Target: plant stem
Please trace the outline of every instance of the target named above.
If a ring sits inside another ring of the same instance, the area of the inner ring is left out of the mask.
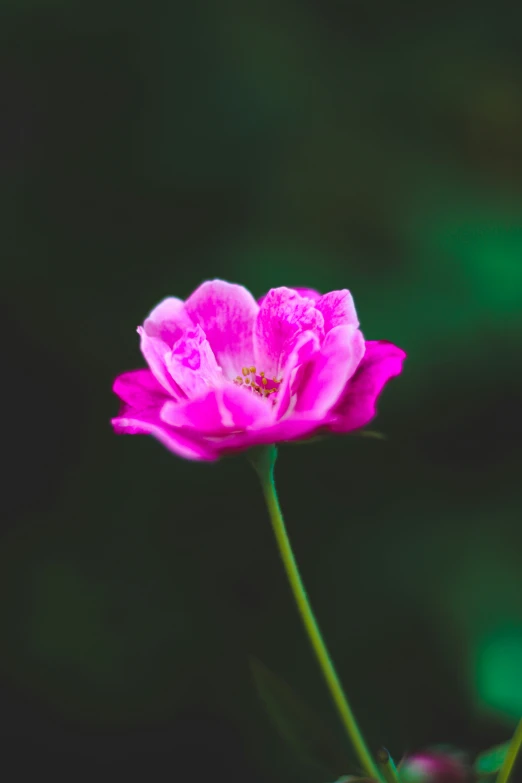
[[[517,725],[505,758],[501,768],[496,779],[496,783],[507,783],[514,766],[522,745],[522,719]]]
[[[396,767],[392,757],[387,749],[383,747],[377,753],[377,760],[381,771],[386,783],[400,783],[400,778]]]
[[[304,587],[291,546],[280,507],[274,481],[274,466],[277,453],[275,445],[252,450],[251,460],[260,478],[265,499],[280,553],[295,600],[311,644],[346,731],[366,774],[375,780],[382,781],[382,776],[366,745],[345,695],[315,618]]]

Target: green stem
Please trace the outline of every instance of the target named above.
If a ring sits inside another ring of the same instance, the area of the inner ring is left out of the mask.
[[[387,749],[383,747],[377,753],[377,760],[383,776],[386,782],[387,783],[400,783],[400,778],[396,767],[392,757]]]
[[[259,476],[280,553],[304,626],[337,709],[362,766],[367,775],[377,781],[382,781],[382,777],[366,745],[344,692],[324,642],[305,590],[291,546],[278,500],[274,479],[274,466],[277,453],[275,446],[270,446],[252,450],[251,460]]]
[[[518,755],[522,746],[522,719],[518,724],[513,736],[505,758],[501,768],[496,779],[496,783],[507,783],[508,780],[516,761]]]

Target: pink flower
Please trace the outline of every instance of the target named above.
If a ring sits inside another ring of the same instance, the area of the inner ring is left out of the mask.
[[[376,414],[376,400],[387,381],[401,372],[405,352],[385,341],[365,341],[360,330],[352,298],[347,289],[322,295],[309,289],[276,288],[269,291],[258,303],[244,287],[219,280],[204,282],[185,302],[174,297],[163,300],[138,329],[142,353],[149,367],[125,373],[116,378],[113,389],[125,404],[112,423],[117,433],[153,435],[172,451],[187,459],[214,460],[223,454],[244,450],[253,446],[305,438],[322,431],[347,432],[365,426]]]
[[[444,747],[440,749],[436,748],[418,753],[406,758],[400,766],[400,778],[403,783],[466,783],[470,778],[470,770],[463,753]]]

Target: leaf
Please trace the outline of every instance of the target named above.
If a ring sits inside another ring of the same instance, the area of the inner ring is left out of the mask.
[[[476,774],[480,776],[486,776],[496,774],[500,769],[504,762],[511,742],[507,742],[489,749],[479,754],[474,761],[473,768]]]
[[[325,780],[334,780],[354,766],[337,737],[326,727],[323,721],[292,689],[286,682],[273,673],[262,663],[257,658],[250,657],[250,667],[258,693],[276,730],[285,743],[308,768],[315,767],[317,771],[316,777],[320,776]]]
[[[363,437],[380,440],[387,440],[387,435],[378,431],[368,430],[357,430],[347,434],[357,437]]]
[[[323,441],[328,439],[328,435],[317,435],[304,439],[298,440],[284,441],[285,445],[297,446],[301,446],[314,444],[318,442]]]
[[[368,778],[350,775],[346,775],[339,778],[335,783],[373,783],[375,782]]]
[[[346,433],[348,436],[367,438],[378,440],[387,440],[388,436],[378,431],[370,430],[354,430],[354,431]],[[328,433],[325,433],[300,440],[290,441],[285,441],[285,445],[297,446],[310,445],[329,439]]]

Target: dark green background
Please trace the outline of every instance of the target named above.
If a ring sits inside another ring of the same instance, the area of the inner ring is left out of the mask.
[[[521,437],[522,433],[522,12],[505,3],[272,0],[131,3],[115,0],[20,0],[2,3],[0,15],[0,256],[2,260],[3,375],[0,588],[1,756],[18,764],[9,782],[21,779],[33,764],[61,780],[207,780],[329,783],[280,740],[255,692],[248,661],[253,654],[282,678],[340,735],[335,714],[297,619],[254,473],[243,456],[210,465],[182,462],[150,438],[115,437],[108,423],[119,407],[110,390],[117,373],[143,366],[135,328],[165,295],[185,297],[204,279],[218,277],[244,284],[257,295],[278,284],[352,290],[366,338],[392,340],[409,351],[406,372],[386,390],[374,428],[388,434],[385,442],[346,437],[280,450],[276,476],[287,523],[309,592],[349,696],[372,747],[386,743],[394,755],[445,740],[472,751],[507,738],[522,709]]]

